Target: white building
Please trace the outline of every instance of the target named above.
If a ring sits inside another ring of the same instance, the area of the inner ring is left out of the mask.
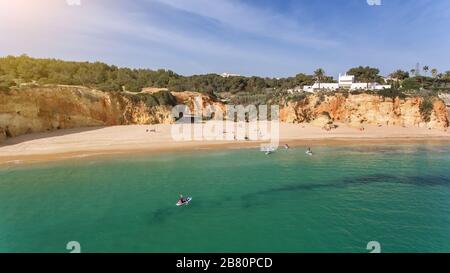
[[[302,91],[310,92],[314,92],[320,90],[330,91],[334,91],[338,89],[361,90],[378,90],[387,89],[391,88],[391,85],[381,85],[375,82],[371,83],[356,83],[354,75],[346,75],[348,74],[343,75],[339,74],[339,79],[338,83],[320,83],[316,82],[311,86],[304,86]]]
[[[241,75],[238,74],[228,73],[224,72],[226,73],[221,73],[223,74],[219,75],[225,78],[232,77],[236,77]]]
[[[305,86],[303,87],[303,91],[312,93],[319,90],[332,91],[339,89],[339,83],[320,83],[320,84],[316,82],[311,86]]]
[[[355,81],[355,77],[352,75],[343,75],[339,74],[339,86],[340,88],[344,88],[351,89],[351,88]]]

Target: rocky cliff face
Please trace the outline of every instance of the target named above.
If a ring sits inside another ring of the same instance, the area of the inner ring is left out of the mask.
[[[167,124],[173,122],[170,106],[163,106],[147,107],[142,101],[133,101],[123,94],[104,92],[83,87],[69,86],[49,86],[45,87],[29,88],[0,92],[0,142],[7,138],[27,133],[42,132],[59,129],[93,126],[101,126],[139,124]],[[325,96],[311,95],[302,100],[294,102],[288,102],[280,108],[280,118],[281,122],[296,123],[309,122],[315,125],[332,128],[332,122],[342,122],[351,126],[360,127],[366,124],[385,125],[413,126],[444,129],[449,126],[449,113],[445,102],[441,99],[435,99],[427,122],[419,109],[423,98],[392,99],[374,95],[364,94],[344,96],[340,94]],[[204,107],[209,104],[224,110],[225,105],[216,101],[209,97],[195,92],[172,92],[178,103],[187,105],[193,111],[194,98],[201,96]]]
[[[196,107],[202,110],[202,115],[206,117],[210,115],[208,112],[208,107],[210,106],[209,112],[210,111],[218,110],[225,114],[226,109],[226,105],[213,99],[209,96],[198,92],[186,91],[182,92],[171,92],[176,99],[178,104],[182,104],[186,105],[189,109],[191,113],[195,113]],[[199,103],[202,105],[195,105]]]
[[[383,97],[376,95],[364,94],[352,95],[350,94],[346,97],[340,94],[334,94],[336,95],[324,96],[311,95],[298,102],[288,102],[280,111],[280,117],[281,121],[293,123],[310,122],[319,118],[323,119],[322,114],[325,112],[329,114],[331,121],[342,122],[352,126],[360,126],[365,124],[382,125],[415,126],[433,128],[445,128],[449,127],[448,111],[443,101],[438,99],[434,99],[429,122],[425,120],[420,110],[420,106],[423,100],[422,98],[392,99]]]
[[[448,114],[448,118],[450,121],[450,94],[442,94],[438,96],[440,97],[439,98],[443,101],[446,106]]]
[[[119,93],[109,93],[82,87],[68,86],[51,86],[0,92],[0,140],[27,133],[48,131],[57,129],[72,128],[88,126],[101,126],[135,124],[172,123],[171,108],[166,106],[148,107],[142,102],[134,102]]]

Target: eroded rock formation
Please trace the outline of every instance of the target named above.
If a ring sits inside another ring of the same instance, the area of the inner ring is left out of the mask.
[[[98,90],[75,86],[44,86],[40,87],[16,89],[6,92],[0,92],[0,142],[7,138],[27,133],[42,132],[60,129],[93,126],[101,126],[139,124],[168,124],[174,122],[171,111],[172,107],[163,105],[149,107],[142,101],[130,99],[127,95],[120,93],[103,92]],[[280,122],[295,123],[302,123],[306,122],[321,126],[330,125],[334,122],[340,122],[355,127],[361,126],[365,124],[384,126],[396,125],[409,127],[413,126],[443,129],[449,127],[449,119],[448,108],[443,100],[438,98],[434,99],[429,117],[425,119],[420,109],[423,98],[417,98],[395,99],[369,94],[348,95],[335,94],[331,95],[310,95],[301,100],[287,102],[280,106]],[[204,94],[185,91],[187,92],[171,92],[177,103],[187,105],[193,112],[195,98],[201,96],[203,107],[211,105],[224,111],[225,105]]]
[[[24,89],[17,89],[0,93],[0,139],[28,133],[49,131],[57,129],[73,128],[89,126],[102,126],[136,124],[172,123],[171,107],[165,106],[147,107],[142,101],[135,102],[119,93],[104,92],[83,87],[67,86],[54,86],[52,87],[44,87]]]
[[[386,126],[393,125],[410,127],[419,126],[417,127],[439,128],[441,129],[449,127],[448,111],[443,101],[438,99],[433,100],[433,108],[428,122],[425,120],[421,112],[420,108],[423,98],[409,98],[403,99],[397,98],[393,99],[371,94],[362,94],[354,95],[350,94],[346,97],[341,94],[335,94],[328,96],[321,96],[311,95],[298,102],[289,102],[280,110],[280,118],[282,122],[296,123],[297,122],[309,122],[316,119],[325,112],[328,113],[333,121],[345,123],[351,126],[359,126],[364,124],[368,124]]]

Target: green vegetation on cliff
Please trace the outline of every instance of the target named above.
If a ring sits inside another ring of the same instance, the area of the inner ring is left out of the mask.
[[[422,118],[425,122],[429,122],[430,120],[431,114],[433,109],[433,105],[432,101],[428,98],[422,101],[419,107],[420,112],[422,116]]]
[[[143,101],[146,105],[148,107],[152,107],[160,105],[173,106],[174,106],[178,103],[176,103],[176,98],[168,91],[160,91],[152,94],[146,93],[141,93],[135,94],[137,95],[127,93],[126,96],[135,102],[139,101]]]
[[[139,93],[144,87],[166,88],[170,91],[195,91],[207,94],[213,97],[220,96],[235,104],[250,104],[273,103],[301,99],[305,95],[301,92],[287,92],[305,85],[310,85],[317,81],[322,83],[333,82],[333,78],[326,75],[324,69],[317,69],[312,76],[300,73],[293,77],[281,78],[244,77],[238,76],[224,77],[214,74],[183,76],[169,70],[159,69],[160,70],[120,68],[116,66],[98,62],[76,62],[51,59],[38,59],[22,55],[18,57],[10,56],[0,58],[0,90],[7,90],[15,86],[52,84],[79,85],[111,92],[131,91],[139,94],[133,99],[142,99],[148,106],[161,105],[173,105],[174,101],[169,92],[154,94],[147,94]],[[435,95],[440,92],[448,92],[450,88],[450,71],[441,74],[433,68],[430,77],[420,75],[412,70],[412,78],[407,71],[395,70],[386,81],[394,87],[390,90],[372,91],[352,91],[352,93],[364,92],[369,93],[377,93],[385,97],[403,97],[407,95],[426,96]],[[379,74],[379,68],[358,66],[347,70],[348,74],[355,75],[356,81],[371,82],[375,81],[380,83],[385,81]],[[336,90],[335,93],[342,92],[346,94],[348,90]]]
[[[25,55],[17,57],[11,56],[0,58],[0,88],[4,89],[24,83],[34,82],[38,84],[56,84],[79,85],[97,88],[106,91],[124,91],[139,92],[144,87],[156,87],[167,88],[171,91],[180,91],[191,90],[210,94],[224,92],[236,93],[241,92],[253,93],[272,88],[281,89],[293,88],[300,85],[309,84],[314,82],[313,76],[299,74],[294,77],[279,79],[255,77],[231,77],[225,78],[216,74],[185,76],[179,75],[169,70],[159,69],[159,70],[123,68],[98,62],[74,62],[51,59],[43,59],[31,58]]]

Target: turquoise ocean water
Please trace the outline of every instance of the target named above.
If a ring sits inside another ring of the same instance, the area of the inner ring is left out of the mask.
[[[112,158],[82,158],[47,164],[4,166],[0,167],[0,252],[69,252],[65,245],[70,241],[79,241],[82,252],[368,252],[365,247],[369,241],[379,241],[382,252],[450,252],[450,149],[449,145],[421,144],[417,145],[365,145],[312,147],[316,154],[311,157],[305,155],[302,146],[285,151],[281,149],[269,156],[255,149],[216,151],[198,151],[189,153],[133,156],[123,156]],[[179,192],[194,197],[190,206],[175,207]]]

